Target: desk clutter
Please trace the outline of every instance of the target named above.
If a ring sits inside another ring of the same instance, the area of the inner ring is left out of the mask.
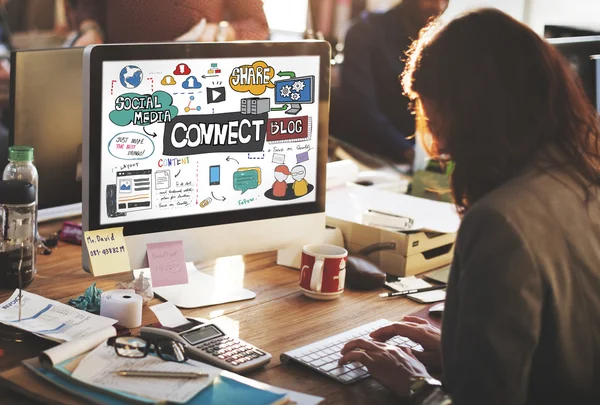
[[[226,370],[245,373],[270,362],[271,355],[243,341],[229,336],[215,324],[184,317],[176,307],[169,303],[161,304],[154,310],[160,321],[171,326],[157,325],[142,328],[140,337],[118,336],[114,326],[118,320],[85,312],[73,307],[29,293],[24,291],[22,305],[23,319],[17,322],[18,299],[16,290],[9,300],[0,305],[0,322],[17,327],[63,344],[47,349],[37,358],[26,360],[18,368],[2,373],[0,377],[13,384],[31,387],[31,376],[40,377],[51,385],[37,391],[38,395],[51,397],[51,387],[58,387],[81,399],[82,403],[141,404],[175,403],[182,404],[219,404],[240,403],[261,405],[294,403],[310,405],[320,403],[321,398],[282,389],[245,378]],[[116,310],[111,306],[124,300],[129,307],[126,294],[136,295],[133,290],[115,290],[102,293],[101,312],[128,312],[122,308]],[[141,308],[141,295],[134,302]]]

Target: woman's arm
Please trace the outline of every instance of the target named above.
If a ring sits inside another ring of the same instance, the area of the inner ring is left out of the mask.
[[[227,0],[225,3],[228,14],[232,17],[229,22],[235,33],[235,40],[265,40],[269,38],[269,29],[265,14],[264,15],[263,5],[261,0]]]

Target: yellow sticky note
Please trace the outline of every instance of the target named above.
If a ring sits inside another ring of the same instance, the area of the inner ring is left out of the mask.
[[[126,245],[123,234],[123,227],[84,232],[84,236],[86,245],[90,259],[90,267],[94,276],[98,276],[125,272],[130,271],[130,263]]]

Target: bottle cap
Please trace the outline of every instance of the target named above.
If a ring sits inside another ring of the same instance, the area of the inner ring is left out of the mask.
[[[0,181],[0,204],[19,205],[30,204],[35,202],[35,190],[33,185],[25,181],[17,180],[10,180],[6,181]]]
[[[9,161],[26,161],[31,162],[34,158],[34,148],[29,146],[10,146],[9,149]]]

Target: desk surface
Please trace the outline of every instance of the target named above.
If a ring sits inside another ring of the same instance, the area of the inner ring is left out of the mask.
[[[371,378],[350,386],[344,386],[296,364],[280,364],[279,355],[283,352],[378,319],[397,320],[426,307],[403,298],[382,299],[377,296],[378,291],[364,292],[346,290],[339,300],[331,301],[316,301],[305,297],[298,289],[298,271],[277,265],[275,252],[244,256],[221,263],[208,262],[198,266],[202,270],[223,277],[231,278],[233,283],[243,281],[244,287],[257,292],[257,297],[252,300],[182,311],[187,317],[199,317],[212,319],[230,334],[241,338],[271,353],[273,357],[271,362],[266,368],[250,373],[248,377],[281,387],[324,397],[327,404],[390,404],[399,402],[388,391]],[[81,269],[81,248],[61,242],[50,256],[38,256],[38,274],[27,291],[66,303],[70,298],[78,297],[94,280],[103,291],[113,289],[116,282],[130,281],[130,274],[113,275],[95,278]],[[4,353],[0,360],[0,371],[18,364],[20,360],[35,356],[50,344],[38,338],[28,342],[18,343],[0,342]],[[0,395],[3,404],[28,404],[33,403],[17,394],[0,387]],[[152,312],[145,306],[143,313],[143,325],[158,321]],[[6,300],[12,292],[0,289],[0,302]],[[53,225],[46,225],[41,234],[48,234],[48,228]],[[152,299],[151,306],[161,302],[157,299]]]

